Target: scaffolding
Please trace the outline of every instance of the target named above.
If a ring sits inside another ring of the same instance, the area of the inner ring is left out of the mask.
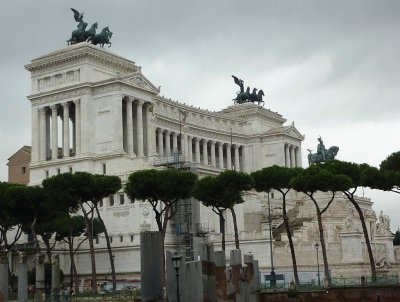
[[[199,230],[200,220],[200,202],[193,198],[187,198],[189,199],[179,200],[175,206],[175,214],[171,221],[171,226],[176,236],[176,249],[179,254],[185,257],[186,261],[190,261],[193,260],[193,237],[201,236],[201,231]],[[175,169],[181,171],[188,171],[197,174],[197,164],[186,162],[184,157],[181,152],[176,152],[169,156],[155,159],[153,165],[156,167],[163,167]]]

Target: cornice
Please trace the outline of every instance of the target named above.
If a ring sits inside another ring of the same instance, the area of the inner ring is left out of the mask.
[[[66,47],[60,50],[48,54],[32,60],[30,64],[25,65],[25,67],[28,71],[33,72],[52,66],[73,62],[84,57],[89,57],[104,62],[108,65],[113,65],[119,69],[124,70],[128,73],[137,72],[140,68],[133,62],[104,49],[84,42]]]

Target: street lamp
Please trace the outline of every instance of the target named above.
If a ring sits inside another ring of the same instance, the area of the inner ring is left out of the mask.
[[[270,246],[271,264],[270,283],[271,286],[275,286],[276,284],[276,277],[274,269],[273,257],[272,238],[272,223],[271,219],[270,202],[270,191],[268,191],[268,199],[267,197],[268,204],[268,208],[269,224]]]
[[[318,286],[321,286],[320,277],[319,262],[319,256],[318,254],[319,244],[316,242],[314,246],[316,250],[317,262],[317,266],[318,282]]]
[[[175,267],[176,272],[177,290],[177,302],[180,302],[180,298],[179,281],[179,271],[181,264],[181,258],[183,258],[176,253],[175,254],[175,255],[171,257],[172,262],[174,269]]]

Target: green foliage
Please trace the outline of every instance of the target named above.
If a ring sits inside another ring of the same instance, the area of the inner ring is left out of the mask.
[[[290,180],[290,186],[294,189],[301,192],[306,193],[314,193],[318,191],[328,192],[329,191],[335,192],[336,191],[342,191],[348,189],[352,184],[352,180],[345,175],[336,175],[332,174],[328,169],[324,169],[324,165],[316,164],[310,166],[302,171],[299,175],[295,177]]]
[[[398,246],[396,245],[400,245],[400,230],[397,230],[394,237],[393,241],[393,245]]]
[[[192,196],[203,203],[206,207],[213,206],[219,208],[226,209],[226,207],[222,204],[221,199],[221,195],[222,191],[220,186],[215,177],[211,176],[207,176],[197,181],[192,192]]]
[[[381,162],[380,167],[381,170],[396,172],[400,172],[400,151],[396,152],[395,152],[390,155],[384,160]]]
[[[392,189],[394,185],[394,179],[395,181],[394,174],[396,173],[390,171],[380,170],[374,167],[365,167],[361,173],[360,181],[363,186],[367,186],[373,189],[377,189],[381,190],[388,191]]]
[[[10,200],[6,195],[6,192],[8,188],[12,187],[17,185],[4,182],[0,182],[0,244],[2,244],[8,231],[12,230],[16,226],[20,223],[19,222],[13,214],[12,216],[12,209],[11,205]]]
[[[125,188],[126,193],[132,201],[137,200],[147,201],[154,203],[161,201],[166,204],[182,199],[188,198],[191,196],[191,192],[198,177],[194,173],[188,172],[181,172],[173,169],[159,170],[152,169],[150,170],[144,170],[135,172],[130,175]]]
[[[253,180],[249,175],[244,173],[231,170],[228,170],[221,173],[216,177],[216,181],[220,191],[221,191],[220,202],[224,207],[231,208],[236,204],[243,203],[243,191],[247,191],[252,189],[253,184]]]
[[[284,189],[290,189],[290,180],[300,174],[302,170],[301,168],[292,168],[282,167],[274,165],[275,166],[269,167],[263,168],[263,169],[252,173],[251,176],[254,182],[254,189],[259,192],[267,192],[273,189],[280,191]]]

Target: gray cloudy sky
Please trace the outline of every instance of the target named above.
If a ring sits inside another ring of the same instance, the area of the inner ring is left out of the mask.
[[[307,136],[303,144],[303,162],[306,163],[306,149],[316,149],[317,137],[321,135],[327,147],[334,145],[340,146],[339,159],[377,165],[392,152],[400,150],[399,129],[400,64],[398,58],[400,51],[400,1],[283,1],[233,1],[187,1],[146,1],[126,0],[110,1],[88,0],[84,1],[68,0],[0,0],[1,47],[0,92],[1,109],[0,114],[0,181],[7,178],[7,158],[23,145],[30,145],[30,105],[26,97],[29,93],[30,83],[29,73],[22,67],[32,59],[65,46],[71,32],[76,26],[70,6],[84,12],[84,19],[90,25],[97,21],[100,28],[107,26],[114,32],[111,50],[134,61],[143,68],[143,73],[157,86],[161,85],[161,95],[210,110],[219,110],[231,104],[237,88],[230,75],[235,74],[244,80],[246,85],[263,89],[266,94],[266,107],[283,115],[290,124],[293,120],[300,132]],[[399,195],[366,191],[367,196],[373,197],[375,210],[392,214],[392,230],[400,227]]]

